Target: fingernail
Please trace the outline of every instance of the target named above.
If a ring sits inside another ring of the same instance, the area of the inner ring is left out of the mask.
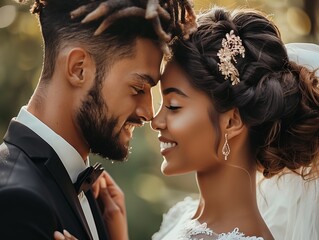
[[[67,230],[63,230],[64,235],[67,237],[71,238],[72,236]]]
[[[102,177],[100,184],[101,189],[102,188],[106,188],[107,187],[106,180],[103,178]]]

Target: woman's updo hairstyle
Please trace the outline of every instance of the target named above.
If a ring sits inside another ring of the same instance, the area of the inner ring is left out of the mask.
[[[202,14],[198,17],[198,30],[190,36],[189,40],[178,39],[172,44],[173,60],[177,62],[190,77],[191,83],[194,87],[206,93],[211,99],[215,110],[220,113],[225,112],[233,108],[238,108],[243,121],[249,129],[251,148],[255,151],[258,167],[266,177],[271,177],[286,168],[296,172],[304,177],[310,177],[317,168],[319,146],[319,81],[313,72],[288,60],[287,52],[276,26],[263,14],[255,10],[244,10],[228,11],[222,8],[215,7],[209,11]],[[245,49],[245,57],[236,56],[235,68],[238,70],[240,82],[235,85],[223,75],[219,68],[220,60],[217,54],[222,47],[222,40],[232,31],[240,38]],[[308,166],[312,166],[309,172]]]

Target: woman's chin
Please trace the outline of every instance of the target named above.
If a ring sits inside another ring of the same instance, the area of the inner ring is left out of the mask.
[[[172,173],[168,162],[164,159],[161,166],[161,171],[163,175],[168,176],[173,175],[173,173]]]
[[[167,163],[166,160],[164,160],[161,166],[161,171],[164,176],[171,176],[184,174],[184,172],[179,169],[174,168],[171,164]]]

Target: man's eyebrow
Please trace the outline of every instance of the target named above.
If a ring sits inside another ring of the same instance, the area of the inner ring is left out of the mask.
[[[135,73],[134,76],[138,78],[138,79],[143,81],[144,82],[145,82],[151,86],[152,87],[156,85],[156,84],[153,78],[150,76],[146,74],[141,74]]]
[[[179,89],[171,87],[172,88],[167,88],[162,91],[163,96],[164,95],[167,95],[171,93],[175,93],[184,97],[188,97],[186,94]]]

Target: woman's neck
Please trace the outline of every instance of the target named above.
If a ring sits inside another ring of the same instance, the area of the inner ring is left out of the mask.
[[[249,233],[251,228],[255,228],[259,225],[265,225],[259,213],[256,200],[256,172],[255,168],[248,169],[246,168],[237,166],[227,162],[220,165],[220,167],[207,171],[197,173],[197,181],[200,192],[200,204],[194,218],[201,222],[206,222],[209,227],[214,231],[218,233],[232,231],[234,228],[239,227],[241,231]]]
[[[245,205],[253,200],[255,201],[255,172],[253,171],[248,172],[246,169],[232,165],[227,165],[210,171],[200,172],[197,173],[197,182],[201,197],[201,198],[205,203],[205,209],[212,209],[215,214],[219,216],[218,212],[221,212],[223,215],[229,209],[236,209],[238,205]]]

